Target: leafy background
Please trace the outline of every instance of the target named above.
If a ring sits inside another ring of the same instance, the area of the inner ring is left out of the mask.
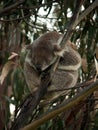
[[[1,83],[0,86],[0,130],[5,129],[5,130],[10,128],[11,124],[15,117],[15,111],[13,116],[11,112],[11,107],[12,103],[16,112],[17,108],[29,92],[24,78],[23,69],[23,65],[24,61],[25,53],[24,49],[25,45],[31,44],[33,40],[34,40],[42,34],[46,32],[55,30],[61,33],[63,33],[67,30],[69,22],[74,10],[76,4],[76,0],[36,0],[1,0],[0,3],[0,76]],[[77,26],[74,30],[73,36],[72,34],[71,41],[78,45],[78,50],[82,58],[82,66],[79,72],[80,76],[79,77],[78,82],[83,82],[88,80],[94,77],[96,70],[95,71],[94,57],[95,53],[98,60],[98,8],[93,9]],[[97,91],[92,94],[83,102],[77,105],[77,107],[73,106],[73,108],[67,112],[63,112],[62,116],[58,116],[51,120],[46,123],[39,128],[41,130],[54,130],[52,129],[59,130],[65,129],[72,130],[84,130],[82,129],[89,130],[98,130],[98,125],[97,99],[98,95]],[[81,9],[80,14],[86,10],[95,0],[85,0],[82,5]],[[38,113],[36,116],[40,115],[45,111],[42,109],[38,109],[37,111]],[[70,97],[75,94],[72,92]]]

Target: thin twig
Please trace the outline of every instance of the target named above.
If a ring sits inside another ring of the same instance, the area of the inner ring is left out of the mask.
[[[64,48],[66,44],[71,37],[72,33],[72,30],[75,28],[77,19],[78,19],[79,12],[82,4],[84,0],[77,0],[75,9],[72,17],[68,26],[67,32],[65,32],[65,33],[60,44],[61,44],[61,47]]]
[[[78,9],[76,5],[77,10],[76,8],[75,12],[76,13],[74,13],[72,18],[71,19],[68,27],[69,27],[67,31],[64,35],[63,39],[62,39],[61,43],[62,49],[64,47],[67,42],[70,38],[72,34],[72,30],[86,17],[90,12],[98,6],[98,0],[95,0],[94,3],[91,4],[78,18],[79,12],[80,7],[83,2],[83,0],[80,1],[82,2],[78,1],[81,2],[79,4],[81,5],[78,5]]]
[[[89,80],[85,82],[85,81],[81,83],[77,84],[73,87],[65,88],[61,89],[57,89],[56,91],[56,89],[48,91],[51,93],[52,92],[64,91],[67,90],[76,89],[83,88],[89,85],[94,82],[94,79],[91,79]]]
[[[79,24],[88,14],[98,6],[98,0],[95,0],[85,11],[81,14],[76,22],[75,26]]]
[[[2,9],[1,11],[0,9],[0,16],[2,16],[7,13],[8,14],[10,14],[8,13],[14,9],[16,10],[17,8],[20,9],[26,9],[31,10],[29,9],[36,10],[34,9],[39,8],[52,3],[57,2],[56,0],[47,2],[46,3],[35,6],[30,7],[20,6],[20,7],[18,6],[22,4],[26,1],[24,0],[20,0],[11,5],[7,7]]]
[[[35,25],[29,23],[25,20],[24,16],[25,18],[23,9],[21,9],[21,13],[23,18],[24,18],[23,21],[28,25],[33,28],[34,28],[44,31],[44,28],[38,27]],[[48,28],[47,31],[49,31]]]
[[[54,3],[58,3],[57,0],[52,1],[54,0],[47,2],[46,2],[42,4],[37,5],[29,7],[24,6],[20,6],[19,9],[34,10],[37,9],[41,7],[43,7],[50,4]]]
[[[30,12],[29,14],[24,16],[25,17],[21,17],[13,19],[0,19],[0,22],[5,22],[6,23],[19,20],[23,20],[23,19],[28,17],[32,14]]]
[[[18,1],[17,1],[13,4],[5,8],[0,11],[0,15],[1,17],[4,13],[8,13],[12,10],[16,8],[18,8],[16,7],[25,2],[25,0],[20,0]]]

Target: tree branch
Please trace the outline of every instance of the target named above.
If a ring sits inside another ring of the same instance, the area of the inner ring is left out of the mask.
[[[16,9],[17,7],[18,6],[24,3],[26,1],[24,0],[20,0],[18,1],[12,5],[9,6],[1,10],[0,11],[0,16],[5,15],[3,14],[8,13],[14,9]],[[18,9],[24,9],[31,10],[29,9],[36,10],[34,9],[39,8],[52,3],[57,2],[56,0],[52,1],[50,1],[43,4],[37,5],[38,6],[26,7],[22,6],[18,7]]]
[[[81,14],[76,22],[75,26],[79,24],[90,12],[98,6],[98,0],[95,0],[94,3],[93,3]]]
[[[30,12],[29,14],[24,16],[25,17],[21,17],[13,19],[3,19],[1,20],[0,18],[0,22],[3,22],[8,24],[8,22],[13,22],[18,20],[22,20],[30,16],[31,14]]]
[[[20,1],[16,1],[14,4],[7,7],[0,11],[0,16],[1,16],[5,13],[7,13],[13,9],[14,9],[21,4],[25,2],[25,0],[18,0]]]
[[[66,111],[74,106],[75,106],[81,101],[82,101],[95,91],[98,90],[98,79],[97,81],[88,86],[89,87],[84,88],[84,90],[79,93],[72,98],[67,100],[63,103],[56,107],[52,110],[42,116],[41,117],[30,124],[21,129],[22,130],[33,130],[31,129],[35,130],[36,129],[41,125],[47,121],[55,117],[59,114],[64,111]]]
[[[84,0],[77,0],[75,9],[74,10],[73,16],[72,17],[69,23],[68,27],[67,32],[66,31],[62,39],[61,43],[60,43],[62,48],[65,48],[66,43],[67,43],[70,38],[72,34],[72,30],[75,28],[77,19],[78,19],[79,12],[82,4]]]
[[[80,8],[83,2],[83,0],[78,1],[78,0],[77,1],[77,6],[76,4],[75,10],[72,17],[68,26],[68,30],[67,31],[64,35],[62,40],[61,43],[60,42],[62,48],[64,48],[64,47],[72,35],[72,31],[85,17],[94,9],[98,6],[98,0],[94,0],[96,1],[90,5],[78,18]]]

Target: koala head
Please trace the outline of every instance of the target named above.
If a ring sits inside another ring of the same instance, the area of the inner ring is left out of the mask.
[[[59,41],[60,35],[56,32],[49,32],[51,33],[47,33],[43,35],[32,43],[32,44],[28,46],[28,53],[26,59],[27,62],[29,62],[29,64],[38,70],[41,71],[45,70],[47,68],[55,61],[56,57],[61,50],[59,45],[58,43],[58,39]]]

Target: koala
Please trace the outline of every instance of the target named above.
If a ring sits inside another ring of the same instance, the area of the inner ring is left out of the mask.
[[[59,34],[58,32],[54,31],[53,32],[49,32],[44,34],[37,39],[30,45],[28,47],[28,52],[25,59],[24,66],[24,73],[27,84],[31,93],[35,92],[39,88],[41,81],[41,73],[49,68],[50,70],[50,78],[51,82],[48,87],[47,90],[47,92],[44,97],[44,100],[52,100],[62,95],[66,94],[66,90],[63,90],[66,88],[73,87],[76,85],[78,77],[78,69],[80,68],[81,64],[81,57],[77,51],[74,48],[75,45],[69,41],[68,42],[65,46],[65,48],[61,48],[60,46],[60,42],[63,35],[64,34]],[[57,70],[54,70],[54,66],[57,58],[59,56],[60,58],[59,62],[56,69]]]

